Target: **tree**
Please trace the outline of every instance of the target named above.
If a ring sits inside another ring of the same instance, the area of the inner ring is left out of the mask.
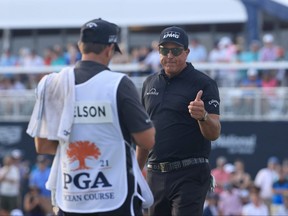
[[[93,158],[98,159],[98,158],[101,154],[100,150],[97,146],[97,145],[89,141],[77,141],[73,143],[71,143],[70,142],[69,147],[67,150],[67,155],[69,158],[71,162],[78,161],[79,161],[79,167],[74,170],[91,169],[91,167],[86,166],[85,161],[86,158],[93,159]]]

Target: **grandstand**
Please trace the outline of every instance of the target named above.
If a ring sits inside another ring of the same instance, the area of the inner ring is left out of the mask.
[[[288,86],[273,88],[268,92],[261,88],[249,89],[224,87],[220,88],[221,104],[221,121],[288,121]],[[16,90],[0,91],[1,100],[0,103],[0,121],[23,121],[28,122],[30,118],[35,100],[34,89],[28,89],[26,90]],[[192,64],[198,69],[204,71],[209,75],[209,71],[224,69],[245,69],[249,68],[264,69],[288,69],[288,62],[275,63],[261,63],[231,63],[227,64],[219,63],[198,63]],[[63,66],[44,66],[42,67],[0,67],[0,74],[8,71],[12,74],[24,73],[39,74],[46,74],[52,72],[59,72]],[[132,71],[141,71],[142,67],[137,64],[125,64],[115,65],[111,64],[111,69],[125,73]],[[140,94],[142,83],[146,77],[146,75],[132,76],[130,77],[138,89]],[[246,104],[245,103],[251,96],[251,94],[253,95],[252,101]],[[253,93],[251,93],[247,94],[248,91]]]

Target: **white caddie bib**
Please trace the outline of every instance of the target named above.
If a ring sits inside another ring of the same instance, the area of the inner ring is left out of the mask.
[[[116,98],[118,86],[124,74],[107,71],[103,71],[84,83],[76,86],[76,102],[74,106],[74,121],[69,143],[60,144],[60,152],[61,156],[60,167],[62,175],[58,175],[56,195],[56,204],[63,210],[69,212],[89,213],[98,212],[111,211],[120,207],[124,202],[127,196],[128,190],[125,144],[119,123]]]

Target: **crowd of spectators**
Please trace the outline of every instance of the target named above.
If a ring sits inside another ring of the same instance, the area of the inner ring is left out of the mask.
[[[216,165],[212,168],[211,172],[215,179],[216,183],[216,188],[212,191],[208,192],[204,206],[204,216],[248,216],[253,215],[270,216],[281,216],[288,215],[288,158],[281,161],[275,156],[267,157],[267,165],[263,164],[263,167],[259,169],[254,178],[245,168],[245,162],[240,158],[236,158],[232,161],[228,161],[225,156],[220,155],[216,159]],[[51,171],[50,167],[53,158],[43,155],[37,155],[35,163],[33,163],[24,158],[22,151],[18,149],[13,149],[10,154],[5,155],[0,162],[0,216],[10,215],[21,216],[21,215],[34,216],[53,216],[51,201],[51,193],[45,188],[45,184]],[[11,213],[16,212],[16,214]]]
[[[214,191],[207,194],[204,210],[204,216],[248,216],[253,215],[270,216],[281,216],[288,215],[288,159],[284,159],[281,163],[277,157],[271,156],[267,161],[267,165],[260,169],[259,170],[254,179],[245,169],[245,163],[240,159],[236,159],[230,163],[224,156],[218,156],[216,163],[216,167],[211,171],[215,178],[216,182],[216,187]]]
[[[269,62],[284,61],[288,60],[288,56],[284,48],[277,44],[272,34],[265,34],[261,41],[252,41],[250,44],[246,45],[243,38],[239,37],[233,40],[229,37],[225,36],[216,41],[212,49],[208,50],[205,45],[201,42],[199,38],[191,38],[189,47],[190,51],[188,57],[188,61],[195,63],[202,62],[223,63],[228,62],[232,63],[239,62]],[[11,53],[9,49],[3,51],[0,58],[0,66],[44,66],[74,65],[81,57],[76,43],[69,43],[63,46],[56,44],[52,47],[47,47],[42,54],[38,54],[33,50],[26,47],[19,49],[18,53]],[[288,76],[285,70],[256,70],[252,73],[257,77],[257,82],[251,81],[247,70],[224,69],[226,70],[216,70],[204,71],[218,82],[219,87],[236,87],[240,86],[245,87],[267,87],[288,86]],[[141,45],[132,47],[128,51],[123,44],[121,45],[122,54],[116,54],[112,60],[111,64],[127,64],[136,63],[140,65],[140,71],[129,71],[129,75],[134,76],[146,75],[160,70],[160,66],[158,50],[158,41],[152,41],[150,46]],[[28,74],[12,74],[8,72],[0,75],[0,89],[33,89],[41,76],[42,75]]]
[[[0,66],[11,66],[18,67],[16,66],[28,67],[47,66],[68,65],[72,65],[76,63],[81,58],[80,54],[76,45],[72,43],[68,43],[65,48],[57,44],[52,47],[48,47],[43,51],[43,55],[38,54],[35,50],[31,50],[30,48],[26,47],[19,49],[18,53],[14,54],[9,50],[4,50],[0,58]],[[43,75],[43,74],[24,73],[14,74],[7,72],[0,75],[0,89],[12,89],[16,90],[27,89],[31,89],[35,88],[37,84]]]
[[[14,149],[1,160],[0,165],[0,216],[19,216],[23,215],[32,216],[50,216],[54,215],[52,210],[51,197],[51,192],[46,189],[45,185],[49,175],[50,174],[51,158],[45,155],[37,155],[35,163],[34,163],[24,158],[22,151],[18,149]]]

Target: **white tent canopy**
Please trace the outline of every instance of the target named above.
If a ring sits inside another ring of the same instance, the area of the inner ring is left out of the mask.
[[[247,15],[244,7],[240,0],[147,0],[57,0],[0,0],[0,29],[7,29],[56,28],[78,28],[85,22],[91,19],[100,17],[115,23],[122,27],[139,26],[149,26],[179,24],[196,24],[227,23],[246,22]]]

